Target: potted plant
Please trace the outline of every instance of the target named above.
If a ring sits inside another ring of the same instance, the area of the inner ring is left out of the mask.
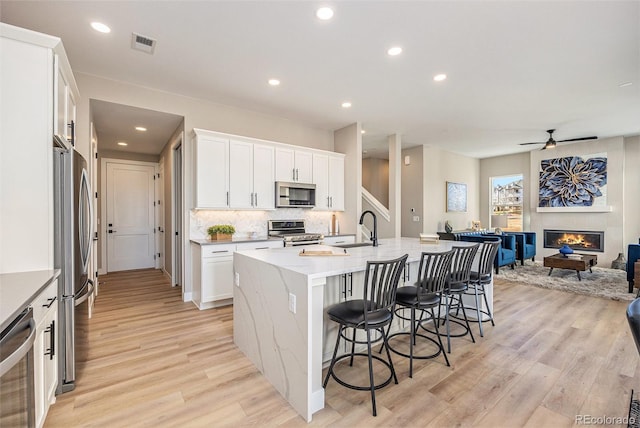
[[[233,225],[226,225],[215,225],[208,227],[207,231],[211,240],[231,240],[232,236],[235,232],[235,229]]]

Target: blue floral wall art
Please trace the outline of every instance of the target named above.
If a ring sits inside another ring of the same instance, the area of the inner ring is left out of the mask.
[[[606,205],[607,165],[606,152],[587,156],[575,156],[551,159],[541,160],[539,178],[539,207],[549,207],[553,208],[566,207],[590,207]]]

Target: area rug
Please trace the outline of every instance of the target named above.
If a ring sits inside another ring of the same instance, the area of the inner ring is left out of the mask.
[[[622,270],[597,267],[593,267],[593,274],[588,271],[581,272],[582,281],[579,281],[575,271],[555,268],[549,277],[549,268],[543,266],[541,262],[535,262],[527,261],[523,267],[519,263],[514,270],[507,267],[500,268],[499,274],[494,276],[494,280],[498,281],[502,280],[551,289],[612,299],[612,300],[631,301],[636,297],[635,293],[628,293],[628,283],[626,279],[626,272]]]

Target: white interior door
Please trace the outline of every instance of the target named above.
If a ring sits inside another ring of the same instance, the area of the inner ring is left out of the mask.
[[[107,162],[106,186],[107,236],[107,266],[109,272],[116,271],[155,267],[155,238],[153,233],[155,212],[154,207],[154,182],[155,166],[121,162]]]

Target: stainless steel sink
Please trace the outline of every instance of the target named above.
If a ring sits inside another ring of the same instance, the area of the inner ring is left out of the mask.
[[[352,248],[359,247],[372,246],[372,242],[363,242],[359,243],[353,243],[345,244],[333,245],[333,247],[344,248]]]

